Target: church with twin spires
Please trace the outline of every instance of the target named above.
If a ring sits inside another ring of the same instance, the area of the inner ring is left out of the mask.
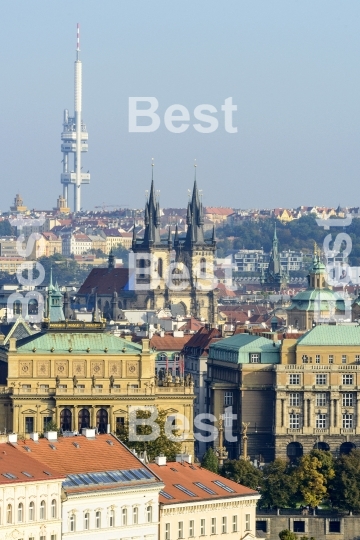
[[[122,309],[170,309],[173,313],[203,319],[213,325],[217,324],[217,300],[214,277],[214,268],[216,244],[214,229],[209,239],[204,236],[204,213],[195,175],[192,195],[187,208],[187,231],[184,237],[179,236],[177,225],[173,238],[170,227],[166,238],[161,237],[159,200],[155,191],[154,179],[152,178],[149,196],[145,206],[144,220],[145,230],[142,238],[137,238],[134,226],[129,268],[116,268],[112,254],[110,254],[108,268],[94,268],[77,293],[77,304],[98,308],[106,318],[116,321],[122,319]]]

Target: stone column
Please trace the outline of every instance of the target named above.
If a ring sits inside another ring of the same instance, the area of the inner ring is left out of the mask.
[[[95,405],[91,406],[90,418],[91,426],[92,428],[96,427],[96,416]]]
[[[359,391],[356,395],[356,427],[357,429],[360,428],[360,393]]]
[[[304,394],[303,397],[303,426],[304,428],[309,426],[309,414],[308,399]]]
[[[277,426],[282,427],[283,427],[283,419],[282,414],[283,404],[283,400],[277,397],[276,399],[275,410],[276,417],[275,420],[275,430]]]
[[[335,419],[334,423],[334,427],[340,428],[340,416],[339,399],[335,399],[334,402]]]
[[[308,427],[312,427],[312,429],[315,425],[315,420],[314,416],[315,412],[315,402],[314,398],[310,399],[309,400],[309,420]]]
[[[60,429],[60,407],[57,405],[56,404],[55,411],[55,421],[58,428]]]
[[[332,400],[330,396],[329,403],[329,428],[335,427],[334,426],[334,407],[333,398]]]

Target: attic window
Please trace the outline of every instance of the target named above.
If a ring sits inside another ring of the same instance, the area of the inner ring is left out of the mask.
[[[15,479],[18,477],[16,476],[12,473],[6,472],[8,473],[2,473],[3,476],[9,479]]]
[[[24,446],[24,448],[27,452],[31,452],[31,451],[30,447],[26,446]]]
[[[111,446],[113,446],[113,441],[109,440],[105,441]]]
[[[178,470],[172,467],[170,467],[171,470],[175,472],[178,472]]]
[[[72,443],[75,448],[80,448],[80,445],[76,442],[74,442]]]
[[[52,450],[56,450],[57,449],[55,445],[51,444],[49,444],[49,446]]]
[[[29,473],[25,471],[22,471],[22,475],[23,474],[28,477],[31,478],[34,476]]]
[[[51,476],[53,475],[49,472],[44,470],[45,471],[43,471],[46,475]]]

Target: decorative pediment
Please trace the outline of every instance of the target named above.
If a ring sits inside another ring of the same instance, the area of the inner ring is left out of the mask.
[[[118,409],[114,411],[114,415],[116,413],[120,413],[126,415],[128,414],[128,411],[122,409]]]
[[[179,411],[175,409],[171,408],[167,409],[164,411],[168,414],[179,413]]]
[[[48,408],[42,411],[40,411],[40,414],[45,415],[50,415],[54,414],[55,411],[51,409]]]
[[[26,409],[28,410],[21,411],[23,415],[24,414],[37,414],[37,411],[30,409]]]

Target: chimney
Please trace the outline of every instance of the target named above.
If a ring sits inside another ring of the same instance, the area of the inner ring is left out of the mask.
[[[82,435],[89,439],[95,439],[96,433],[96,432],[95,428],[83,428],[82,431]]]
[[[32,433],[30,433],[30,440],[31,438],[34,442],[38,442],[38,433],[34,432]]]
[[[16,343],[17,342],[16,338],[10,338],[9,341],[9,352],[13,352],[17,350]]]
[[[176,462],[185,462],[191,464],[192,462],[192,455],[188,454],[176,454]]]
[[[10,443],[17,444],[17,435],[16,433],[12,433],[8,435],[8,442]]]
[[[167,460],[166,456],[162,455],[155,457],[155,463],[159,466],[165,466],[167,461]]]
[[[52,441],[57,441],[57,432],[55,431],[47,431],[49,432],[44,432],[44,436],[47,440]]]

